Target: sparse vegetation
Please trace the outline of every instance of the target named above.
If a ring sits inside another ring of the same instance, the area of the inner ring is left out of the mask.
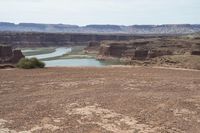
[[[40,68],[44,68],[45,67],[45,63],[44,63],[40,61],[36,58],[30,58],[32,59],[24,58],[20,60],[17,65],[18,68],[29,69]]]

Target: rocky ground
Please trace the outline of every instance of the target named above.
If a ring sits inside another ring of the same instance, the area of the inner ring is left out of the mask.
[[[50,132],[59,133],[198,133],[200,130],[200,71],[194,70],[183,70],[137,67],[107,67],[105,68],[51,68],[31,70],[9,69],[0,70],[0,133],[46,133]]]

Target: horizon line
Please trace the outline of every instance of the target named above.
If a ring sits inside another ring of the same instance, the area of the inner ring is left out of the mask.
[[[106,24],[100,24],[94,23],[83,25],[76,24],[62,23],[44,23],[40,22],[42,23],[38,22],[22,22],[16,23],[14,22],[0,21],[0,23],[8,23],[17,25],[22,24],[37,24],[52,25],[69,25],[83,27],[93,25],[98,26],[102,25],[113,26],[146,26],[144,25],[149,26],[155,26],[170,25],[200,25],[200,23],[172,23],[156,24],[132,24],[128,25],[122,24],[108,24],[110,23]]]

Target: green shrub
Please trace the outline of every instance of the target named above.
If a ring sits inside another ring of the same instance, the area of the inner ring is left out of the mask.
[[[28,58],[24,58],[20,60],[17,65],[18,68],[28,69],[39,68],[44,68],[45,67],[45,63],[44,63],[40,61],[36,58],[26,59]]]

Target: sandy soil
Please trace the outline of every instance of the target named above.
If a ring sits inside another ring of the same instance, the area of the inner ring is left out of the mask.
[[[16,69],[0,70],[0,133],[63,133],[199,133],[200,129],[200,71],[187,70],[189,71],[157,68],[134,67],[111,67],[109,68],[51,68],[32,70],[24,70]]]

